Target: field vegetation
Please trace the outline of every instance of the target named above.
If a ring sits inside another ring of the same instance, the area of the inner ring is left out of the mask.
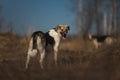
[[[31,60],[29,69],[27,70],[25,70],[25,62],[27,53],[27,49],[29,40],[29,37],[16,35],[15,33],[9,32],[1,32],[0,35],[0,80],[119,80],[120,78],[119,73],[120,75],[120,39],[118,34],[117,39],[117,41],[108,46],[106,45],[104,45],[98,49],[95,49],[92,43],[87,39],[82,38],[81,36],[75,35],[69,36],[66,41],[62,41],[61,45],[60,46],[58,57],[58,66],[56,67],[53,60],[53,54],[51,50],[51,48],[48,48],[46,55],[46,58],[44,62],[44,69],[41,69],[38,61],[39,57],[37,57]]]

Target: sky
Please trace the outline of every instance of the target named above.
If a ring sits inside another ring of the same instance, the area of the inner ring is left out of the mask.
[[[27,33],[30,28],[34,28],[33,29],[38,31],[39,30],[44,31],[42,32],[46,32],[50,29],[56,27],[56,25],[61,24],[65,24],[69,25],[71,29],[69,33],[72,34],[78,33],[77,32],[77,30],[75,26],[75,19],[76,15],[75,14],[71,12],[70,7],[71,7],[71,3],[70,0],[0,0],[0,5],[2,5],[2,14],[5,18],[7,21],[8,22],[14,23],[13,24],[14,30],[18,33],[23,34]]]

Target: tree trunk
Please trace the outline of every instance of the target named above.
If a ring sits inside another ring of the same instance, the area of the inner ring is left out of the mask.
[[[107,8],[106,0],[104,0],[104,6],[103,19],[103,34],[106,35],[107,33],[107,11],[106,6]]]
[[[97,29],[97,33],[99,36],[101,32],[100,25],[100,0],[96,0],[96,23]]]
[[[88,1],[87,5],[88,3],[87,9],[86,13],[87,12],[86,18],[85,16],[86,20],[85,24],[86,22],[85,26],[86,26],[84,29],[84,34],[88,34],[91,29],[93,20],[94,15],[93,17],[94,14],[93,13],[94,11],[93,6],[91,1]]]
[[[112,32],[112,25],[113,27],[112,23],[113,17],[112,19],[113,15],[113,7],[111,2],[110,9],[109,18],[109,22],[108,33],[111,34]]]
[[[114,33],[117,34],[118,32],[118,21],[117,16],[118,18],[118,11],[117,13],[118,9],[117,5],[118,7],[117,0],[113,0],[114,5],[113,3],[114,13]]]
[[[81,33],[83,33],[83,19],[82,21],[83,17],[83,11],[82,4],[82,0],[78,0],[78,31],[79,35]]]

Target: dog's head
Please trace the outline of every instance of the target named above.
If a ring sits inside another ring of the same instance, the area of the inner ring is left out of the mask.
[[[57,32],[58,33],[59,33],[61,37],[65,39],[69,30],[70,30],[70,27],[67,25],[60,25],[62,24],[58,25],[57,26],[55,29]]]
[[[88,39],[91,40],[92,40],[92,34],[90,32],[88,35]]]

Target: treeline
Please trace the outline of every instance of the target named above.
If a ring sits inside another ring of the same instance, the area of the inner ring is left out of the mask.
[[[85,34],[87,34],[92,31],[96,33],[97,34],[118,34],[120,31],[120,14],[119,16],[120,10],[120,0],[70,0],[72,7],[72,12],[76,13],[77,16],[76,23],[78,27],[78,33]]]

